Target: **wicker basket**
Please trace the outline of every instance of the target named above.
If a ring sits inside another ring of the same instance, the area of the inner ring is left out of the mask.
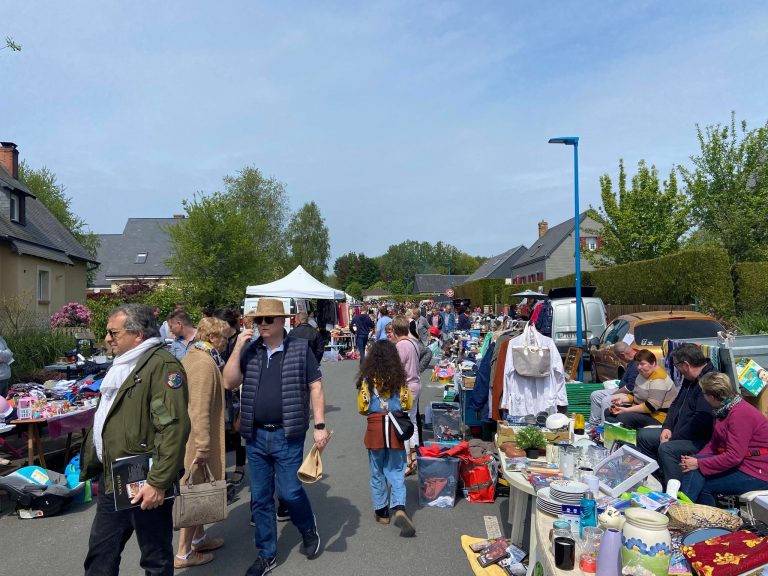
[[[669,528],[674,529],[678,529],[684,531],[688,531],[699,528],[717,527],[726,528],[730,530],[735,530],[742,526],[743,522],[741,518],[721,509],[707,505],[679,503],[670,507],[668,513],[670,520]]]

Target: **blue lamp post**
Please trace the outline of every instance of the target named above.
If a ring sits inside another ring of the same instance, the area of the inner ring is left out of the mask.
[[[574,203],[575,207],[574,230],[575,254],[575,280],[576,302],[576,329],[577,345],[580,349],[583,345],[582,334],[582,307],[581,284],[581,275],[580,262],[581,258],[580,233],[579,187],[578,170],[578,149],[579,137],[559,137],[550,139],[548,143],[555,144],[564,144],[569,146],[573,146],[574,154]],[[583,381],[583,363],[582,354],[579,354],[578,377],[579,381]]]

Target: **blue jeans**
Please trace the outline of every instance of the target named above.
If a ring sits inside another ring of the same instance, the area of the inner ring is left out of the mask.
[[[716,505],[715,494],[736,495],[755,490],[763,490],[768,489],[768,482],[749,475],[736,469],[732,469],[721,473],[705,477],[698,469],[684,474],[681,489],[691,500],[697,503],[712,506]]]
[[[370,481],[373,505],[375,511],[386,507],[405,506],[406,498],[405,478],[406,460],[406,451],[402,449],[382,449],[378,450],[368,450],[369,460]]]
[[[304,437],[286,440],[283,428],[272,431],[254,427],[253,436],[246,444],[252,498],[251,507],[252,518],[255,524],[255,543],[261,557],[274,558],[277,553],[277,531],[274,498],[276,484],[278,498],[288,509],[291,520],[301,533],[307,532],[316,526],[310,502],[297,476],[298,470],[303,460]]]
[[[356,335],[355,340],[357,349],[358,349],[360,357],[360,363],[362,363],[365,357],[365,351],[368,341],[368,335]]]
[[[644,454],[658,461],[663,482],[667,482],[672,479],[683,480],[683,473],[680,466],[681,456],[695,454],[699,452],[706,442],[701,441],[695,442],[688,440],[671,440],[664,443],[660,443],[661,428],[640,428],[637,433],[637,448]]]

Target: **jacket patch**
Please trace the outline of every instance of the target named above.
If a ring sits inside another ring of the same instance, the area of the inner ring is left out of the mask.
[[[173,372],[168,374],[166,382],[169,388],[176,389],[181,387],[183,383],[183,379],[181,374],[177,372]]]

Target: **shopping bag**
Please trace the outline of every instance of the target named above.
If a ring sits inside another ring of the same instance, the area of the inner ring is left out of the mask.
[[[463,459],[460,467],[460,474],[463,486],[463,490],[467,499],[471,502],[493,502],[495,498],[495,490],[497,471],[497,465],[492,455],[488,454],[484,456],[476,458],[467,458]]]
[[[515,372],[523,376],[532,377],[545,377],[551,372],[551,359],[549,347],[541,346],[538,343],[538,333],[535,328],[529,324],[523,331],[522,345],[511,346],[511,350],[514,368]]]
[[[227,517],[227,488],[225,480],[214,480],[211,470],[206,463],[203,470],[204,476],[204,481],[198,484],[192,484],[192,470],[189,474],[187,480],[180,485],[179,495],[175,499],[173,509],[173,523],[175,529],[212,523],[220,521]]]

